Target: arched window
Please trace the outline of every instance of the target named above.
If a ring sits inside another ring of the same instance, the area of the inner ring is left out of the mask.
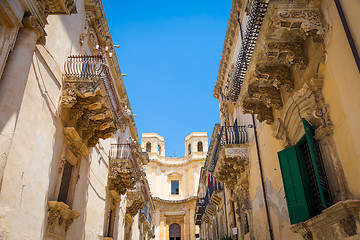
[[[197,148],[198,152],[203,152],[203,144],[200,140],[197,145]]]
[[[179,224],[173,223],[172,225],[171,223],[169,230],[169,234],[170,240],[180,240],[181,238],[181,228]]]
[[[191,152],[191,144],[189,144],[188,147],[188,153],[190,156]]]
[[[146,152],[150,153],[151,151],[151,144],[149,141],[146,145]]]
[[[161,155],[161,147],[162,146],[158,145],[158,154]]]

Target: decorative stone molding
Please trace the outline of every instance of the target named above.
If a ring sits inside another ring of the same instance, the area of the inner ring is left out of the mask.
[[[48,201],[48,221],[47,226],[46,235],[55,239],[65,239],[66,233],[72,224],[74,220],[80,216],[80,214],[68,208],[70,207],[64,203],[55,201]]]
[[[221,209],[223,205],[223,191],[221,190],[215,190],[211,196],[210,200],[212,204],[213,203],[218,209]]]
[[[238,30],[238,23],[236,19],[237,15],[241,12],[243,12],[242,10],[245,6],[241,0],[234,0],[232,3],[229,19],[228,26],[226,32],[222,54],[216,83],[213,94],[215,98],[219,99],[220,95],[218,94],[222,91],[222,87],[226,79],[226,75],[230,66],[233,52],[235,48],[235,43],[237,35],[236,33]]]
[[[262,86],[259,84],[251,84],[248,89],[249,96],[251,99],[263,102],[267,107],[272,107],[276,109],[280,109],[283,106],[280,90],[272,86]]]
[[[262,63],[258,63],[255,69],[254,76],[254,78],[257,82],[262,83],[260,82],[265,82],[273,86],[277,89],[283,88],[286,90],[285,91],[289,92],[293,90],[294,85],[293,81],[291,77],[290,68],[283,64]]]
[[[325,34],[325,31],[322,24],[320,16],[320,12],[316,9],[280,9],[276,14],[278,18],[278,22],[275,23],[276,26],[280,28],[285,28],[291,31],[296,31],[296,33],[300,35],[304,40],[310,36],[316,41],[322,40]]]
[[[246,114],[257,114],[257,119],[261,122],[266,121],[267,124],[272,124],[274,120],[273,114],[272,112],[272,108],[267,106],[264,103],[257,101],[245,99],[242,103],[243,112]]]
[[[46,8],[46,12],[51,15],[56,15],[61,14],[59,15],[66,14],[64,15],[76,14],[77,12],[76,5],[76,1],[72,0],[38,0],[38,2],[42,2],[45,4]]]
[[[67,155],[68,156],[69,156],[73,155],[74,157],[67,160],[73,165],[75,165],[77,160],[77,159],[81,159],[82,156],[87,156],[89,153],[89,151],[86,145],[83,143],[81,138],[78,133],[75,129],[74,127],[65,127],[64,130],[64,134],[67,140],[70,147],[69,151]],[[71,159],[74,159],[74,161],[71,161]],[[75,156],[76,160],[74,158]]]
[[[339,202],[328,208],[322,211],[322,213],[304,222],[292,225],[291,229],[293,232],[301,234],[304,238],[309,240],[316,239],[354,239],[354,236],[360,234],[360,222],[359,218],[360,206],[360,200],[348,200]]]
[[[214,204],[210,203],[206,205],[205,212],[207,214],[210,216],[213,216],[216,212],[216,206]]]
[[[114,207],[115,209],[115,207],[121,200],[121,196],[114,190],[110,190],[109,193],[109,195],[111,199],[111,203],[112,207]]]
[[[151,226],[149,221],[145,220],[147,221],[144,221],[143,225],[144,231],[145,232],[149,231]]]
[[[214,174],[216,178],[219,182],[224,182],[227,188],[233,189],[237,183],[242,173],[244,173],[246,167],[248,163],[248,144],[232,145],[223,145],[216,165],[215,167]]]
[[[204,212],[202,219],[202,221],[208,224],[210,224],[211,220],[209,216],[205,213]]]
[[[288,100],[283,107],[281,116],[276,120],[274,125],[273,136],[278,139],[282,139],[285,146],[292,145],[298,141],[298,138],[304,134],[304,132],[300,118],[304,118],[311,122],[316,128],[316,134],[318,135],[324,133],[331,134],[333,125],[330,119],[327,106],[325,103],[321,93],[321,90],[323,79],[313,78],[306,82],[305,82],[302,88],[294,93]]]
[[[31,16],[24,17],[22,21],[22,23],[24,27],[35,31],[37,35],[37,44],[44,45],[46,41],[45,36],[47,36],[47,35],[44,29],[44,26],[42,26],[37,16],[29,15]]]
[[[125,216],[125,222],[129,225],[131,225],[134,221],[133,217],[128,213],[126,213]]]
[[[276,62],[274,61],[286,63],[288,65],[293,65],[297,67],[298,69],[303,70],[307,67],[308,62],[305,54],[303,42],[277,42],[273,41],[275,42],[269,42],[267,45],[267,52],[266,54],[268,58],[269,58],[271,62]]]

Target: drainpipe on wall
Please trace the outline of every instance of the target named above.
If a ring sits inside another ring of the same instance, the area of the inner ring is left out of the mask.
[[[344,14],[339,0],[334,0],[338,12],[344,29],[352,52],[359,72],[360,72],[360,58],[354,42],[351,32],[347,23],[346,18]]]
[[[266,191],[264,182],[262,166],[261,162],[261,158],[259,149],[258,142],[256,126],[254,115],[252,115],[252,119],[254,131],[255,141],[257,152],[259,164],[260,173],[262,186],[263,193],[264,199],[265,208],[266,212],[268,225],[269,229],[270,239],[273,240],[273,233],[270,219],[269,212],[266,195]]]
[[[232,202],[233,215],[234,225],[235,229],[237,227],[236,220],[235,209],[235,205],[233,201]],[[240,234],[236,234],[236,239],[239,239],[238,235]],[[231,190],[231,194],[233,195],[233,190]],[[240,232],[238,231],[237,231],[238,233]]]

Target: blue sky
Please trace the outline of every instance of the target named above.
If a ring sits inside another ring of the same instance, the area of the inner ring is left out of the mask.
[[[218,102],[212,95],[216,80],[231,5],[231,1],[188,0],[176,2],[172,1],[118,1],[102,0],[114,43],[121,46],[116,50],[118,59],[122,72],[127,74],[124,80],[134,115],[138,115],[135,119],[139,135],[144,132],[156,132],[165,138],[166,144],[166,156],[171,156],[175,150],[177,158],[184,155],[184,143],[185,137],[194,131],[207,132],[210,139],[215,122],[219,122]]]

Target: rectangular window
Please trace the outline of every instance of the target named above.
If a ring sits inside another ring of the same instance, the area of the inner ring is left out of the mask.
[[[61,181],[60,189],[58,197],[58,201],[60,202],[67,203],[67,201],[69,190],[71,179],[71,178],[73,167],[72,165],[67,162],[69,161],[65,161],[62,178]]]
[[[171,195],[179,195],[179,180],[173,180],[175,181],[171,181]]]
[[[107,230],[105,236],[108,237],[113,237],[114,228],[115,220],[116,216],[115,209],[110,209],[109,214],[107,221]]]
[[[295,145],[278,152],[278,155],[287,203],[291,224],[295,224],[309,219],[320,213],[325,208],[331,205],[331,200],[326,177],[319,149],[316,141],[314,138],[314,128],[304,119],[302,119],[305,130],[305,136]]]

